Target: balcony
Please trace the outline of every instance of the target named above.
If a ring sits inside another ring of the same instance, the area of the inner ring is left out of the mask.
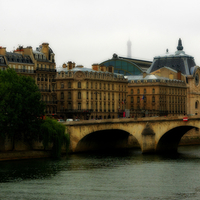
[[[51,90],[49,89],[39,89],[40,92],[51,92]]]
[[[56,72],[56,70],[54,69],[42,68],[38,68],[37,66],[36,71],[41,71],[52,72]]]
[[[20,73],[28,73],[33,74],[34,72],[34,70],[20,69],[15,69],[14,68],[15,72]]]

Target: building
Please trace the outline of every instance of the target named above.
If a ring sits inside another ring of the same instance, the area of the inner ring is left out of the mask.
[[[5,47],[0,47],[0,69],[4,70],[9,67],[14,69],[18,74],[20,74],[32,77],[37,85],[42,95],[42,99],[46,104],[46,115],[55,115],[57,107],[56,100],[55,84],[56,84],[55,80],[56,70],[55,59],[55,55],[47,42],[42,44],[34,51],[31,46],[25,47],[20,46],[12,52],[7,52]]]
[[[141,75],[151,66],[152,62],[150,61],[136,59],[124,57],[120,57],[116,54],[113,54],[113,55],[112,59],[107,60],[100,63],[100,66],[104,66],[108,67],[110,66],[114,67],[114,73],[122,74],[126,76],[137,75]]]
[[[132,77],[128,77],[129,82],[128,85],[128,94],[127,105],[130,110],[130,115],[133,117],[155,116],[178,115],[182,115],[186,113],[187,94],[187,90],[186,83],[181,80],[171,79],[155,75],[150,74],[143,77],[142,76]]]
[[[147,71],[147,73],[149,73],[164,77],[166,77],[172,80],[181,80],[185,82],[187,88],[187,92],[186,113],[189,115],[196,115],[200,114],[199,110],[200,94],[200,85],[199,81],[200,73],[200,69],[198,65],[197,67],[193,56],[186,54],[183,50],[182,41],[180,38],[178,41],[177,51],[174,53],[169,53],[167,49],[166,53],[163,55],[157,56],[155,57],[151,66]]]
[[[128,80],[122,75],[113,73],[114,69],[115,68],[111,67],[99,66],[98,64],[94,64],[91,69],[80,66],[75,66],[75,63],[69,62],[67,64],[63,64],[62,68],[58,70],[56,78],[57,87],[58,113],[59,116],[65,119],[69,118],[76,119],[105,119],[121,117],[123,116],[123,112],[126,108],[127,88]]]

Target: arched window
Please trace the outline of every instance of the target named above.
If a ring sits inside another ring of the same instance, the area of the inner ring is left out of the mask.
[[[78,88],[81,88],[81,82],[78,82]]]

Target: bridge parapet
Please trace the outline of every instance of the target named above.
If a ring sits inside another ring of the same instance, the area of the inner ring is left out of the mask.
[[[151,153],[153,152],[164,151],[166,148],[168,151],[177,149],[178,144],[182,136],[189,130],[193,128],[200,128],[200,116],[191,116],[187,122],[183,121],[183,116],[178,117],[154,117],[133,119],[133,118],[112,119],[100,120],[87,120],[63,123],[67,128],[70,135],[71,149],[72,152],[76,152],[76,148],[79,142],[88,135],[94,133],[98,131],[119,130],[126,132],[135,137],[139,144],[143,153]]]

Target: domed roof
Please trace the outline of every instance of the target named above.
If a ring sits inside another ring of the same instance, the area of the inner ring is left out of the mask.
[[[191,75],[191,68],[197,65],[195,63],[194,57],[191,56],[186,54],[185,53],[183,50],[182,42],[180,38],[178,42],[177,51],[174,53],[169,53],[167,49],[166,53],[163,55],[157,56],[155,57],[151,66],[147,71],[147,73],[150,73],[159,69],[163,67],[168,67],[172,69],[177,71],[181,71],[181,73],[187,75]]]

